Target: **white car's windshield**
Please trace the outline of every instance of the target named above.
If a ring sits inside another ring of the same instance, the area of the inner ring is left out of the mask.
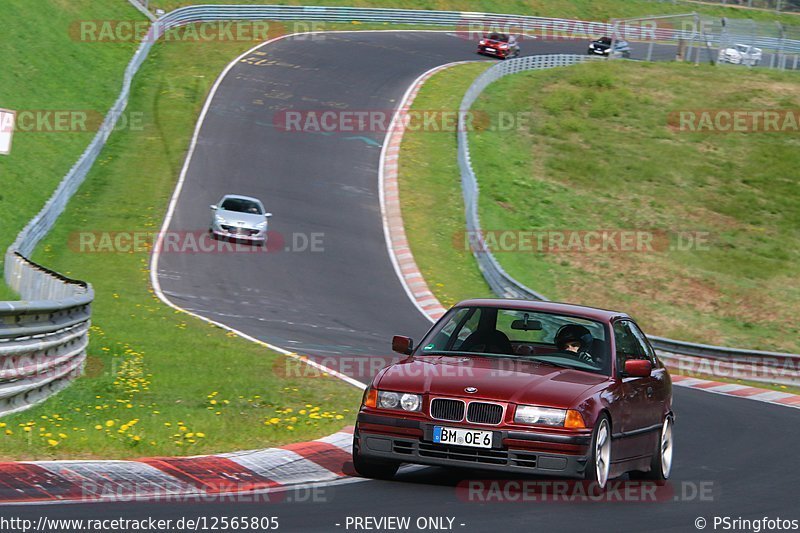
[[[236,198],[229,198],[224,201],[220,207],[224,210],[252,214],[264,214],[259,204],[251,200]]]

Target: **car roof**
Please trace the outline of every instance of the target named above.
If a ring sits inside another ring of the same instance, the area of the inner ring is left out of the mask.
[[[230,194],[223,196],[223,200],[230,199],[236,199],[253,201],[257,203],[261,204],[260,200],[254,197],[247,196],[241,195]]]
[[[600,321],[609,322],[618,318],[631,318],[625,313],[580,305],[556,302],[515,299],[480,299],[465,300],[458,303],[455,307],[484,307],[511,308],[523,310],[537,311],[582,317]]]

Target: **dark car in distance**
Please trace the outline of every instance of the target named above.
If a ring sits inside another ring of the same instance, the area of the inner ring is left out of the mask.
[[[587,52],[590,55],[600,55],[608,57],[610,55],[612,47],[612,39],[609,37],[602,37],[602,38],[592,41],[589,45]],[[630,58],[631,52],[630,44],[624,40],[618,39],[613,42],[613,55],[625,58]]]
[[[498,33],[490,33],[480,40],[478,44],[477,53],[483,55],[487,55],[504,59],[511,57],[518,57],[520,53],[520,49],[516,39],[513,35]]]
[[[610,479],[629,472],[630,477],[664,483],[672,468],[673,436],[672,384],[669,373],[636,323],[625,313],[551,302],[475,298],[455,305],[434,325],[417,347],[409,337],[394,336],[392,349],[408,357],[381,370],[366,389],[354,431],[353,460],[356,471],[365,477],[391,478],[402,463],[458,467],[586,479],[602,491]]]

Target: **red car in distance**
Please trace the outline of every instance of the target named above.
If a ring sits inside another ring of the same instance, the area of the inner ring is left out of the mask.
[[[379,371],[365,392],[354,433],[353,460],[356,471],[365,477],[391,478],[402,463],[486,469],[490,470],[587,479],[602,491],[609,479],[629,472],[630,477],[663,483],[671,473],[673,446],[672,384],[669,373],[636,323],[624,313],[560,303],[495,299],[478,299],[461,302],[448,311],[431,329],[417,347],[410,338],[395,336],[392,349],[408,357]]]
[[[516,39],[513,35],[498,33],[490,33],[479,41],[476,54],[487,55],[504,59],[511,57],[518,57],[520,53],[520,49]]]

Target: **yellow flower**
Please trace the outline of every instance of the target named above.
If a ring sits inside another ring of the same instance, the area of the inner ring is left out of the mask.
[[[59,443],[59,441],[52,439],[50,439],[46,442],[52,447],[57,446]]]
[[[102,430],[103,426],[99,424],[94,426],[96,430]]]
[[[4,428],[6,427],[6,423],[0,422],[0,428]]]
[[[341,420],[345,417],[342,415],[338,415],[338,413],[335,417],[336,420]]]
[[[58,433],[60,434],[58,435],[61,439],[65,439],[68,438],[66,434],[62,433]]]
[[[185,434],[186,438],[190,439],[194,437],[194,433],[192,432]]]
[[[136,435],[132,437],[134,441],[138,442],[139,441],[141,440],[141,437],[137,435]]]
[[[5,434],[8,436],[13,435],[13,431],[9,429],[6,429]]]
[[[295,428],[294,427],[290,425],[291,426],[287,426],[287,428],[290,432],[291,431]]]
[[[181,432],[187,432],[188,430],[188,428],[184,426],[181,426],[177,429]]]
[[[108,420],[107,422],[106,420],[105,426],[111,428],[109,427],[113,427],[115,425],[115,421],[113,420]]]
[[[196,437],[201,438],[205,438],[206,435],[204,433],[200,432],[198,432],[197,434],[196,432]]]
[[[30,432],[31,430],[32,429],[28,426],[27,426],[22,429],[26,432]]]

